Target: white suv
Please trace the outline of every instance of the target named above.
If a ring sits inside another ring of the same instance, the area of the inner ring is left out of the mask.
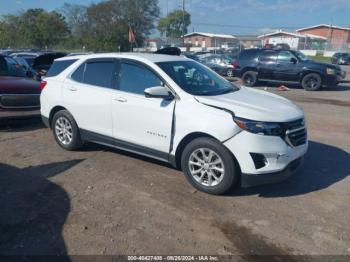
[[[273,94],[244,87],[239,88],[201,64],[184,57],[152,54],[120,53],[118,54],[97,54],[63,58],[56,60],[48,73],[48,77],[41,84],[41,112],[44,123],[53,130],[54,137],[60,146],[68,150],[75,150],[81,147],[86,140],[122,149],[170,163],[184,172],[189,182],[198,189],[213,194],[223,194],[239,181],[243,187],[279,181],[289,176],[301,163],[308,146],[303,110],[288,100]]]

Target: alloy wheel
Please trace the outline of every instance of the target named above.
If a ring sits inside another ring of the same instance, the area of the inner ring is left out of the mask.
[[[67,145],[70,144],[73,138],[73,131],[72,126],[69,120],[66,118],[62,116],[56,120],[55,127],[55,133],[58,139],[63,145]]]
[[[222,180],[225,174],[225,170],[223,161],[219,155],[214,151],[208,148],[198,148],[190,155],[188,164],[190,172],[193,177],[196,181],[202,185],[211,187],[219,184]]]

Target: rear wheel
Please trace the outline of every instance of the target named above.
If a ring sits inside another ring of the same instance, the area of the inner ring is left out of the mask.
[[[312,73],[305,75],[302,80],[301,84],[304,89],[308,91],[314,91],[319,90],[322,86],[322,79],[320,75],[316,73]]]
[[[52,123],[52,129],[56,142],[63,148],[67,150],[76,150],[80,148],[83,144],[80,135],[79,129],[72,115],[66,110],[61,110],[56,113],[53,118]]]
[[[250,87],[254,87],[252,86],[256,85],[257,81],[257,72],[253,71],[249,71],[245,72],[242,76],[242,80],[244,85]]]
[[[239,175],[236,169],[234,160],[227,148],[217,141],[211,138],[198,138],[189,143],[184,150],[181,159],[181,166],[189,182],[196,188],[207,193],[216,195],[223,194],[230,190],[237,181]]]

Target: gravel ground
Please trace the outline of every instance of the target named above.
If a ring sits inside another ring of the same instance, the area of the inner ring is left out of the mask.
[[[50,130],[44,128],[39,120],[16,121],[1,127],[0,132],[0,254],[67,254],[71,255],[114,254],[237,254],[241,255],[266,254],[282,255],[291,254],[305,254],[309,255],[336,254],[350,255],[350,156],[350,83],[343,83],[338,88],[315,92],[306,92],[298,87],[281,93],[276,87],[269,87],[268,91],[280,94],[294,101],[303,108],[306,114],[310,143],[305,163],[301,171],[283,183],[246,189],[237,188],[225,196],[212,196],[194,190],[187,182],[181,172],[157,161],[101,146],[88,144],[79,152],[65,152],[55,142]]]

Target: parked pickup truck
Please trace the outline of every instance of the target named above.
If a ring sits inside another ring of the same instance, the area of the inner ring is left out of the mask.
[[[19,65],[15,59],[9,56],[0,55],[0,118],[12,118],[22,116],[27,116],[40,115],[40,82],[36,81],[29,77],[21,65]]]

